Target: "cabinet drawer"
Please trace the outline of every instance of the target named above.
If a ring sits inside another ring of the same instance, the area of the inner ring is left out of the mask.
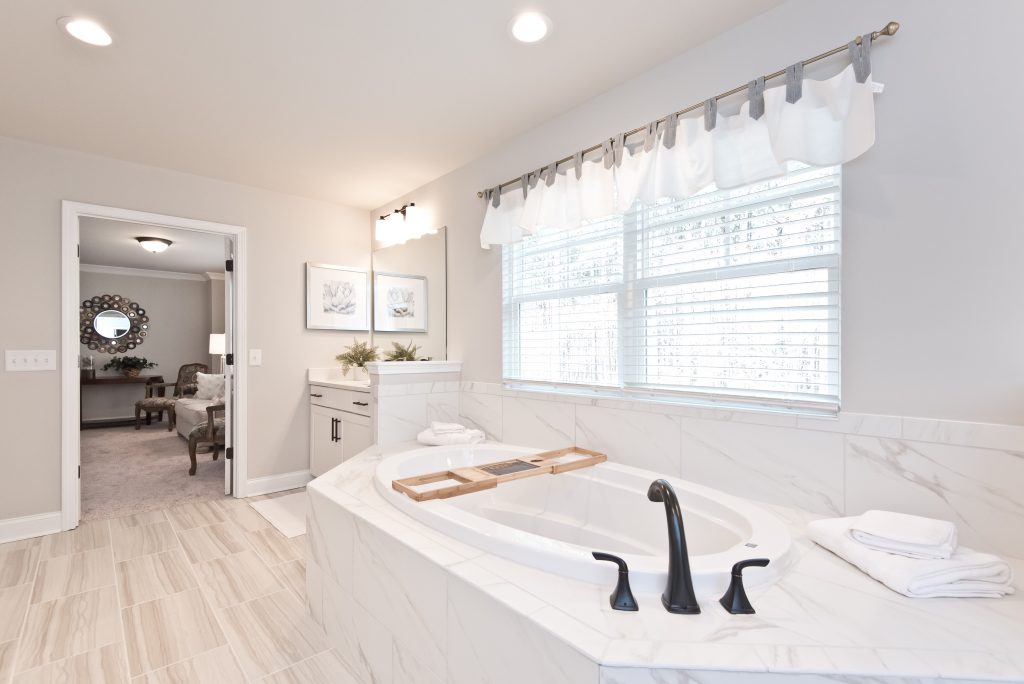
[[[370,404],[371,398],[370,393],[331,387],[309,385],[310,404],[322,406],[366,416],[370,416]]]

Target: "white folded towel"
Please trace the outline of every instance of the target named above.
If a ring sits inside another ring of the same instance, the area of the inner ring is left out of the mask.
[[[870,510],[858,517],[851,527],[850,534],[854,540],[870,548],[912,558],[949,559],[957,548],[957,528],[952,522],[887,511]]]
[[[443,446],[479,443],[485,441],[485,435],[481,430],[469,429],[459,432],[447,432],[437,433],[432,429],[429,428],[424,430],[417,435],[417,439],[421,444],[436,446]]]
[[[1012,568],[1003,559],[960,546],[949,559],[915,559],[871,549],[853,540],[849,532],[857,517],[818,520],[808,524],[807,533],[810,538],[895,591],[909,597],[968,597],[997,598],[1014,592]]]
[[[466,426],[456,423],[447,423],[435,421],[431,421],[430,428],[435,434],[456,433],[460,433],[469,430]]]

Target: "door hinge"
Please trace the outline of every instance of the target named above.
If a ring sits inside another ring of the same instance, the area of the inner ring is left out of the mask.
[[[228,366],[233,366],[234,364],[234,355],[230,353],[226,355],[225,360],[225,364]]]
[[[78,468],[78,477],[80,480],[81,476],[81,465],[79,465]]]
[[[76,254],[79,259],[80,257],[80,244],[78,245],[76,245]]]
[[[233,259],[229,259],[225,261],[225,271],[228,272],[233,272],[234,268],[234,261]]]
[[[225,455],[226,459],[233,459],[233,447],[227,447],[225,451]]]

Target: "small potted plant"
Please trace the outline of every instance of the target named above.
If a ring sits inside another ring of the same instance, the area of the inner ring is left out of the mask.
[[[405,346],[397,342],[392,342],[393,349],[385,353],[385,361],[417,361],[418,347],[411,341]]]
[[[108,370],[113,369],[119,371],[125,376],[131,378],[137,377],[142,370],[157,367],[157,363],[148,361],[145,357],[125,356],[113,358],[103,366],[103,370]]]
[[[357,379],[365,379],[369,376],[364,366],[370,362],[377,361],[379,358],[378,348],[370,346],[369,342],[360,342],[353,339],[353,346],[347,347],[345,352],[337,356],[336,360],[340,362],[344,373],[347,374],[354,366],[357,370],[354,376]]]

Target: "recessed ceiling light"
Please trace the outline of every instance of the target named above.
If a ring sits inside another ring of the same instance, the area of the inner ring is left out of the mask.
[[[551,26],[551,21],[546,15],[533,11],[522,13],[515,17],[510,25],[510,32],[515,39],[524,43],[535,43],[544,39],[549,33]]]
[[[166,239],[153,237],[137,237],[135,238],[144,249],[153,253],[160,253],[165,251],[172,243],[172,241]]]
[[[89,19],[70,17],[62,17],[57,23],[73,37],[88,44],[96,46],[107,46],[112,43],[112,39],[109,33],[98,23]]]

